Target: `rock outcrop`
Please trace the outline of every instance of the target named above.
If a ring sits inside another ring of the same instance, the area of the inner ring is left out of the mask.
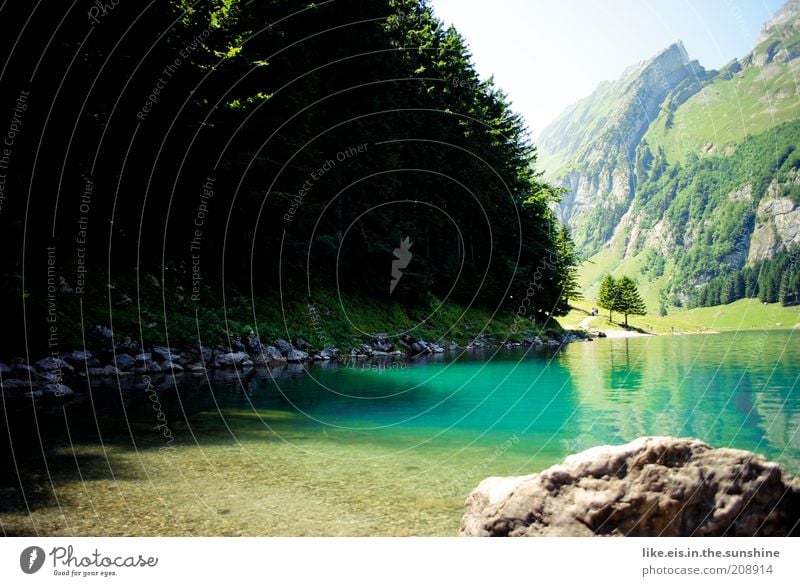
[[[793,246],[800,244],[800,207],[788,198],[778,198],[762,201],[758,207],[756,224],[751,239],[747,262],[751,264],[772,258],[778,252],[789,249]],[[795,181],[800,185],[800,178]]]
[[[643,437],[622,446],[599,446],[568,457],[561,463],[539,473],[521,477],[486,478],[468,497],[461,527],[461,535],[474,536],[787,536],[800,534],[800,481],[785,474],[778,465],[750,452],[731,449],[714,449],[697,439],[662,437]]]

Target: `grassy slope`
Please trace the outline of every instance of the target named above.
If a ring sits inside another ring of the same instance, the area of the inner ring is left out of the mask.
[[[632,74],[628,71],[628,76],[614,82],[602,82],[593,93],[570,106],[542,131],[537,139],[538,148],[537,167],[545,172],[547,177],[552,178],[566,175],[579,152],[600,133],[623,97],[626,82]],[[544,145],[549,144],[556,148],[552,152]]]
[[[730,304],[722,306],[670,311],[669,315],[662,317],[656,315],[636,316],[629,316],[629,323],[635,327],[661,334],[676,333],[696,333],[706,331],[731,331],[757,329],[788,329],[800,326],[800,306],[786,307],[776,303],[765,305],[754,299],[742,299]],[[575,326],[586,317],[590,308],[596,306],[596,302],[591,299],[571,303],[576,308],[560,320],[563,326],[568,327]],[[622,329],[616,324],[609,324],[608,313],[604,311],[589,324],[601,329]],[[614,318],[615,322],[623,319],[615,313]]]
[[[800,76],[800,59],[787,63],[772,63],[763,68],[752,66],[744,69],[727,80],[720,76],[712,83],[690,98],[676,110],[671,127],[666,126],[667,114],[663,111],[650,127],[644,138],[653,152],[661,145],[670,161],[683,161],[689,153],[701,154],[713,147],[711,152],[724,153],[727,146],[740,142],[749,134],[753,135],[800,116],[800,101],[797,97],[797,81]]]
[[[262,340],[270,343],[277,338],[293,339],[303,337],[317,348],[333,344],[345,351],[379,333],[394,335],[407,331],[410,335],[432,341],[467,343],[480,334],[517,341],[533,329],[528,322],[512,330],[514,308],[496,312],[492,308],[474,307],[467,309],[456,303],[441,304],[436,299],[428,307],[412,307],[394,302],[353,295],[340,296],[330,290],[315,290],[314,305],[319,318],[314,322],[303,293],[296,292],[281,299],[277,294],[260,296],[253,300],[247,295],[228,292],[225,299],[208,289],[204,294],[202,306],[191,303],[187,295],[181,300],[175,296],[175,288],[156,286],[143,279],[137,288],[135,282],[115,284],[112,300],[124,292],[135,301],[128,307],[110,306],[103,300],[108,293],[97,287],[88,298],[94,302],[84,304],[82,326],[80,307],[76,298],[65,295],[60,302],[59,325],[63,350],[83,347],[82,333],[95,324],[112,325],[118,339],[125,336],[144,341],[144,345],[165,344],[178,345],[196,340],[199,332],[203,344],[212,345],[228,340],[228,335],[241,336],[252,330],[257,332]],[[553,320],[545,329],[545,333],[561,331],[559,324]]]
[[[621,261],[624,239],[617,239],[618,244],[615,249],[606,246],[599,252],[583,263],[579,272],[579,283],[585,296],[589,299],[594,299],[597,295],[600,282],[605,275],[610,273],[616,278],[628,276],[635,280],[648,308],[655,312],[659,307],[659,292],[667,281],[671,265],[667,266],[663,276],[656,278],[651,278],[642,274],[641,270],[644,263],[646,252],[642,252],[635,256]]]

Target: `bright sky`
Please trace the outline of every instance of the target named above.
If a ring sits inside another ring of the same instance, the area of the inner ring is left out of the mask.
[[[696,59],[707,69],[720,67],[735,57],[742,57],[752,49],[761,27],[785,1],[778,0],[430,0],[436,15],[448,24],[454,24],[468,42],[479,73],[485,77],[494,74],[496,84],[508,93],[515,109],[525,117],[534,137],[567,106],[588,94],[602,81],[617,79],[626,67],[650,57],[678,40],[682,40],[691,58]]]

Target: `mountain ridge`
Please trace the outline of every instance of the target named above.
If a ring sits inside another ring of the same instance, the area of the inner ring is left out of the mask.
[[[800,243],[800,158],[795,148],[800,141],[800,102],[797,81],[800,77],[800,0],[790,0],[763,26],[759,40],[749,53],[717,70],[707,70],[690,58],[681,42],[674,43],[649,59],[630,66],[617,81],[600,83],[594,92],[568,107],[538,136],[539,159],[549,180],[565,192],[556,212],[569,227],[580,253],[591,262],[584,267],[582,281],[590,295],[604,271],[632,275],[643,284],[650,305],[680,305],[689,302],[698,288],[722,274],[769,261]]]

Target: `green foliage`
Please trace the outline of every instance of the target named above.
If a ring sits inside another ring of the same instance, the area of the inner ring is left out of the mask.
[[[617,309],[619,292],[616,280],[614,278],[611,274],[607,274],[603,279],[600,285],[597,300],[599,307],[609,310],[609,320],[613,320],[613,311]]]
[[[800,168],[800,154],[796,151],[800,140],[800,120],[781,125],[770,131],[747,139],[728,155],[689,156],[683,164],[663,164],[660,174],[651,173],[638,184],[632,214],[641,218],[638,247],[643,245],[645,236],[659,222],[663,222],[662,233],[670,242],[668,256],[652,250],[646,253],[642,272],[649,277],[661,276],[670,260],[674,263],[666,293],[674,300],[681,300],[697,306],[732,301],[743,297],[741,284],[723,285],[713,280],[719,276],[721,280],[743,269],[756,220],[756,210],[763,199],[770,197],[786,197],[797,200],[799,187],[794,179]],[[711,283],[705,294],[698,288],[707,282]],[[777,298],[778,287],[774,286],[770,298]]]
[[[800,255],[800,247],[795,246],[787,250],[777,253],[773,258],[711,279],[707,283],[691,292],[689,307],[705,307],[728,304],[743,298],[757,298],[763,303],[774,303],[779,302],[786,306],[800,304],[800,266],[798,266],[798,255]]]
[[[638,290],[636,283],[629,276],[623,276],[616,281],[612,275],[608,274],[602,280],[598,294],[597,304],[602,308],[609,310],[609,320],[613,320],[613,312],[623,313],[625,320],[625,326],[628,326],[628,315],[643,315],[647,313],[645,304]]]
[[[556,254],[554,261],[555,269],[559,277],[558,286],[561,292],[559,304],[550,314],[557,316],[566,315],[570,308],[569,301],[582,299],[581,287],[578,282],[578,271],[579,257],[567,226],[563,223],[557,230],[555,241]]]
[[[322,291],[340,291],[344,297],[426,308],[431,299],[446,299],[461,306],[510,307],[537,274],[537,294],[530,299],[532,311],[545,318],[565,311],[568,296],[574,296],[574,252],[550,210],[558,195],[536,172],[536,152],[523,121],[497,86],[477,74],[463,38],[453,27],[445,28],[425,0],[358,0],[312,4],[297,1],[165,0],[140,11],[122,5],[84,40],[85,13],[70,13],[59,30],[58,47],[39,62],[32,94],[50,100],[54,79],[60,79],[58,109],[51,118],[46,109],[29,108],[25,127],[48,129],[41,152],[19,146],[14,159],[64,161],[62,172],[37,174],[35,202],[9,198],[6,217],[24,217],[25,204],[44,211],[31,224],[11,223],[0,231],[5,251],[27,241],[27,256],[11,252],[3,271],[8,283],[27,258],[46,258],[46,245],[60,250],[58,271],[75,283],[75,224],[79,220],[84,177],[91,173],[95,189],[86,220],[92,227],[86,265],[90,274],[111,266],[109,278],[120,282],[173,267],[178,284],[188,293],[199,286],[201,301],[161,308],[191,319],[208,299],[223,304],[238,291],[254,301],[289,297],[302,304]],[[36,307],[24,325],[19,317],[8,339],[23,340],[22,328],[45,328],[46,273],[25,282]],[[29,56],[40,52],[34,33],[6,68],[9,86],[30,87]],[[407,237],[413,244],[413,257],[393,292],[389,284],[397,244]],[[8,288],[0,301],[21,317],[19,293]],[[8,180],[7,192],[27,192],[24,172]],[[29,30],[51,30],[51,23],[37,13]],[[156,309],[152,322],[181,321]],[[96,323],[110,323],[113,317],[90,311]],[[253,315],[235,322],[257,326]],[[213,178],[213,196],[206,197],[208,179]],[[62,57],[74,54],[74,67]]]
[[[645,315],[647,311],[645,304],[639,292],[636,284],[632,279],[627,276],[623,276],[616,284],[617,289],[615,309],[619,312],[624,314],[625,318],[625,325],[628,326],[628,315]]]

